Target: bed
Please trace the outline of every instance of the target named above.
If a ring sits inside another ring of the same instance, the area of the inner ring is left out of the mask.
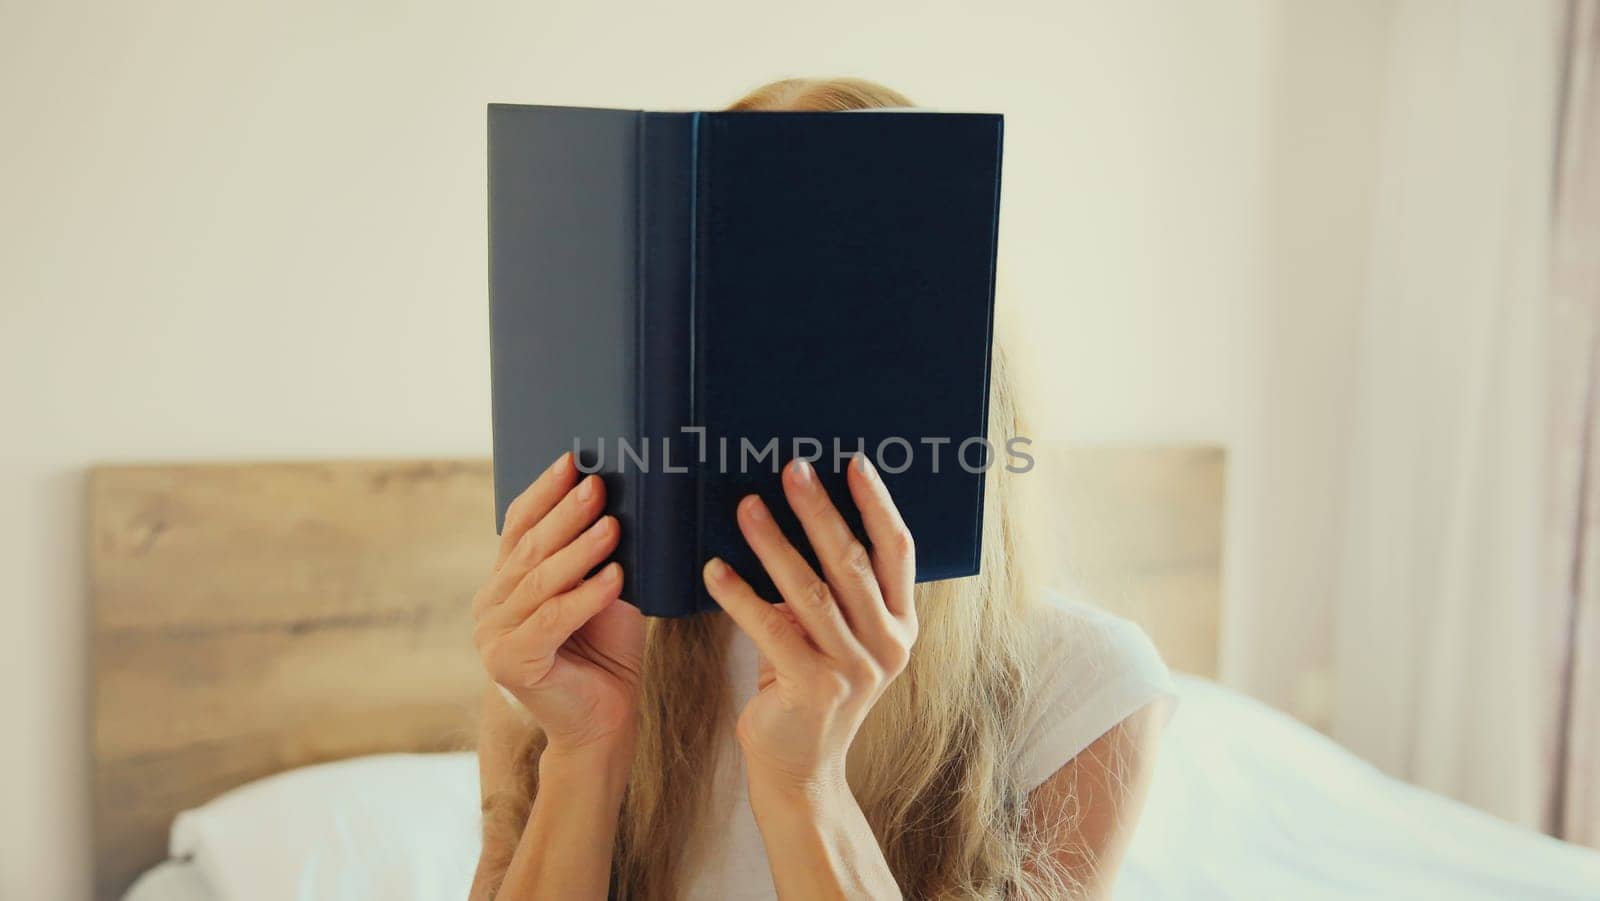
[[[94,697],[92,710],[96,895],[142,901],[463,897],[478,850],[472,714],[480,684],[464,610],[494,547],[487,460],[99,466],[89,478]],[[1209,448],[1046,448],[1039,469],[1059,590],[1089,597],[1144,625],[1180,676],[1180,701],[1164,741],[1152,795],[1118,887],[1126,898],[1600,898],[1600,855],[1516,828],[1385,777],[1312,730],[1215,683],[1225,455]]]

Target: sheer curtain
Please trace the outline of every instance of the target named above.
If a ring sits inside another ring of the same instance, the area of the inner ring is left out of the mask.
[[[1344,513],[1334,591],[1330,727],[1334,737],[1390,772],[1529,826],[1547,828],[1557,759],[1562,673],[1555,640],[1566,633],[1568,612],[1541,589],[1549,567],[1541,528],[1546,520],[1550,224],[1557,86],[1557,40],[1564,1],[1399,0],[1389,46],[1372,247],[1360,341]]]
[[[1560,693],[1555,732],[1555,783],[1552,787],[1549,825],[1554,833],[1573,841],[1600,847],[1600,414],[1600,216],[1600,1],[1569,0],[1565,20],[1557,166],[1555,177],[1555,224],[1551,293],[1556,324],[1552,341],[1549,433],[1551,486],[1546,513],[1551,606],[1564,615],[1552,636]]]

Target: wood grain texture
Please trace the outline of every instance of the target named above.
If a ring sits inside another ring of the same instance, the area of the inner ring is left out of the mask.
[[[138,873],[163,859],[172,816],[246,782],[298,766],[370,753],[470,747],[481,674],[470,640],[470,598],[493,559],[492,475],[488,461],[110,466],[90,471],[88,564],[92,599],[94,819],[98,897],[116,898]],[[1039,455],[1040,490],[1049,495],[1051,559],[1058,561],[1057,583],[1145,626],[1175,668],[1212,674],[1216,661],[1223,457],[1215,448],[1085,450],[1052,448]]]
[[[1045,541],[1046,557],[1053,569],[1052,583],[1070,597],[1080,598],[1142,625],[1172,669],[1213,678],[1217,674],[1221,615],[1225,453],[1220,447],[1187,447],[1046,448],[1037,465],[1048,501],[1042,517],[1048,525]]]
[[[102,467],[90,473],[90,583],[92,596],[94,815],[98,896],[115,898],[139,872],[164,858],[171,817],[240,784],[292,767],[369,753],[470,747],[480,675],[470,641],[470,597],[491,563],[495,547],[490,469],[486,461]]]

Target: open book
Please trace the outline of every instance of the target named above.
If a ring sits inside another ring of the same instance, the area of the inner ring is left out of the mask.
[[[672,112],[494,104],[488,109],[491,345],[497,516],[553,458],[576,449],[581,465],[607,474],[610,510],[621,520],[625,597],[650,615],[683,615],[714,607],[700,585],[699,568],[709,556],[722,556],[771,600],[779,600],[732,521],[735,505],[747,493],[760,493],[798,547],[811,553],[782,496],[777,470],[795,456],[812,457],[821,480],[860,533],[842,476],[851,453],[865,450],[877,466],[917,541],[919,581],[972,575],[978,572],[985,466],[1002,464],[1003,449],[985,443],[1002,141],[1002,116],[982,113]]]

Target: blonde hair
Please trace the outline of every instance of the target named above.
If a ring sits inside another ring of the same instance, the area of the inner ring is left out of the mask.
[[[1058,898],[1067,895],[1070,881],[1043,847],[1056,826],[1029,831],[1025,788],[1019,784],[1019,711],[1029,690],[1034,618],[1039,606],[1027,542],[1031,530],[1016,476],[998,462],[986,474],[981,575],[918,585],[914,594],[921,626],[908,666],[871,711],[850,750],[846,777],[906,898]],[[721,742],[733,727],[725,665],[731,626],[724,614],[716,613],[687,618],[650,620],[643,662],[639,740],[621,810],[613,861],[612,896],[633,901],[674,901],[708,837],[703,828]],[[868,80],[783,79],[757,89],[730,106],[729,110],[838,110],[912,106],[905,96]],[[992,360],[989,438],[998,453],[1013,436],[1027,436],[1016,392],[1014,365],[1003,340],[996,341]],[[544,741],[536,734],[518,761],[527,794],[486,824],[486,829],[507,829],[513,848],[537,788],[537,760]]]

